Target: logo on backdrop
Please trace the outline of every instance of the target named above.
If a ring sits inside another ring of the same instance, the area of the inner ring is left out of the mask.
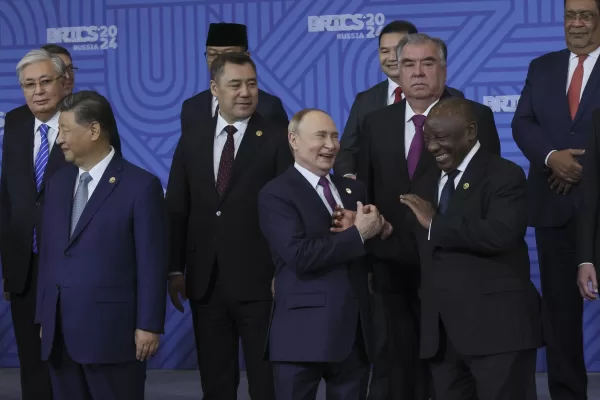
[[[112,50],[117,48],[117,40],[118,28],[114,25],[108,26],[87,26],[69,27],[47,28],[47,43],[62,44],[73,44],[72,51]]]
[[[520,95],[509,95],[507,96],[483,96],[483,104],[491,108],[493,112],[499,113],[502,112],[510,113],[514,113],[517,107]]]
[[[363,14],[358,13],[356,14],[330,15],[314,16],[308,16],[308,32],[338,32],[336,37],[343,40],[356,39],[369,39],[378,37],[385,23],[385,18],[384,14],[380,13],[375,14],[371,13]]]

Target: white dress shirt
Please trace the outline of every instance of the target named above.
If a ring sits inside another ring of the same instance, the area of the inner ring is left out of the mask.
[[[214,96],[212,96],[211,109],[211,116],[214,116],[216,111],[216,109],[218,105],[218,98]]]
[[[387,105],[390,105],[394,103],[395,99],[395,92],[396,88],[400,86],[399,85],[391,79],[388,76],[388,90]],[[401,93],[401,98],[404,99],[405,97],[404,92]]]
[[[79,168],[79,173],[76,182],[74,192],[74,196],[80,183],[79,182],[80,178],[83,173],[88,172],[92,179],[88,183],[88,200],[90,199],[94,191],[111,161],[115,153],[114,148],[111,147],[110,153],[102,160],[92,168],[88,171]]]
[[[248,125],[249,120],[250,118],[230,124],[226,122],[219,112],[217,119],[217,123],[215,132],[213,160],[214,160],[214,168],[215,182],[217,179],[221,155],[227,139],[228,134],[224,129],[229,125],[233,125],[237,130],[233,137],[234,139],[234,158],[236,155]]]
[[[600,47],[590,53],[586,59],[583,64],[583,76],[582,85],[580,93],[580,101],[583,94],[597,60],[600,55]],[[565,89],[567,94],[568,94],[569,87],[576,68],[579,62],[579,59],[577,55],[573,53],[570,53],[569,63],[567,84]],[[545,160],[545,165],[548,166],[548,160],[550,155],[557,150],[551,150],[548,154]]]
[[[45,124],[49,127],[47,137],[48,137],[49,151],[49,155],[52,150],[56,141],[58,134],[58,129],[59,127],[58,120],[61,112],[57,112],[51,119],[46,122],[43,122],[35,117],[34,134],[34,139],[33,160],[34,166],[36,158],[41,146],[41,138],[40,125]]]
[[[474,146],[459,165],[457,169],[459,172],[455,178],[453,183],[455,188],[460,181],[468,165],[481,146],[479,140]],[[437,197],[438,205],[440,200],[442,191],[445,185],[448,180],[448,175],[446,172],[442,172],[439,180],[438,187],[438,192]],[[429,232],[428,239],[430,239],[431,226],[433,222],[432,220],[429,227]]]
[[[405,157],[407,157],[409,152],[412,141],[416,133],[416,129],[414,123],[411,119],[416,114],[413,110],[407,100],[406,104],[405,115],[405,129],[404,133],[405,145]],[[439,101],[439,98],[429,106],[422,115],[427,116],[430,111]]]
[[[321,177],[313,173],[307,169],[303,167],[297,163],[293,164],[297,170],[301,173],[310,184],[317,192],[330,214],[333,214],[333,211],[330,206],[325,196],[323,188],[319,183]],[[333,182],[328,173],[325,177],[329,182],[332,194],[337,204],[344,208],[341,198],[337,189]]]

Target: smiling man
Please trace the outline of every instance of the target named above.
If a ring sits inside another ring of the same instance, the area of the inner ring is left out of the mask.
[[[526,215],[525,174],[519,166],[498,156],[484,151],[478,139],[481,132],[469,101],[452,98],[440,101],[430,112],[424,127],[424,135],[427,151],[435,157],[436,162],[413,189],[412,194],[400,195],[400,200],[414,216],[421,263],[421,333],[420,356],[429,361],[437,399],[535,400],[536,349],[542,345],[541,315],[539,294],[530,279],[530,263],[526,241]]]

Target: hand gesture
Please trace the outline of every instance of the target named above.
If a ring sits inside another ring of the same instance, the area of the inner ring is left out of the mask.
[[[184,308],[181,301],[180,302],[179,296],[181,295],[182,300],[187,300],[186,293],[186,285],[184,276],[182,274],[172,275],[169,277],[168,290],[172,305],[180,312],[184,313]]]
[[[565,149],[567,150],[556,151],[551,154],[548,159],[548,165],[556,176],[566,183],[571,184],[575,184],[580,181],[582,172],[582,167],[574,156],[582,156],[586,151],[582,149]]]
[[[349,228],[354,225],[356,215],[356,211],[347,210],[338,205],[337,204],[332,216],[333,217],[332,222],[331,232],[339,233]]]
[[[374,205],[369,205],[365,206],[359,201],[357,204],[357,210],[354,225],[356,226],[364,241],[372,238],[382,232],[384,224],[384,220],[377,209]]]
[[[400,196],[400,202],[408,206],[412,210],[421,226],[426,229],[429,229],[433,217],[437,214],[431,203],[426,201],[422,199],[418,196],[413,194],[409,194]]]

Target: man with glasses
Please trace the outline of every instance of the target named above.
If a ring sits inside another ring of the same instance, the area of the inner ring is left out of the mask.
[[[68,92],[65,76],[68,70],[60,57],[45,50],[37,49],[29,52],[17,63],[16,72],[26,100],[26,108],[20,107],[6,113],[0,182],[0,252],[2,264],[2,279],[4,298],[11,301],[11,310],[20,364],[22,400],[43,400],[52,398],[49,375],[46,365],[41,361],[39,327],[34,324],[35,300],[38,271],[38,251],[40,247],[40,223],[45,194],[45,182],[57,170],[66,163],[63,152],[54,143],[58,135],[58,119],[57,104]],[[116,152],[121,147],[118,133],[111,136],[111,143]]]
[[[223,53],[238,52],[249,55],[248,46],[247,29],[245,25],[232,23],[211,23],[209,27],[206,43],[206,50],[205,55],[209,71],[214,60]],[[279,98],[259,89],[257,111],[260,115],[276,124],[283,126],[287,128],[288,121],[288,117]],[[188,99],[183,103],[181,116],[182,122],[195,113],[199,110],[207,110],[205,112],[210,112],[213,117],[217,115],[218,103],[218,99],[212,95],[210,89],[208,89]]]
[[[588,259],[580,266],[576,258],[576,210],[583,192],[580,182],[584,165],[582,158],[586,142],[592,128],[592,112],[600,106],[600,69],[596,63],[600,53],[600,0],[565,0],[564,25],[567,49],[543,55],[530,63],[528,74],[512,124],[514,140],[530,163],[528,178],[528,225],[535,228],[543,301],[549,389],[554,400],[586,399],[587,378],[584,358],[582,324],[583,305],[577,285],[578,268],[591,269]]]

